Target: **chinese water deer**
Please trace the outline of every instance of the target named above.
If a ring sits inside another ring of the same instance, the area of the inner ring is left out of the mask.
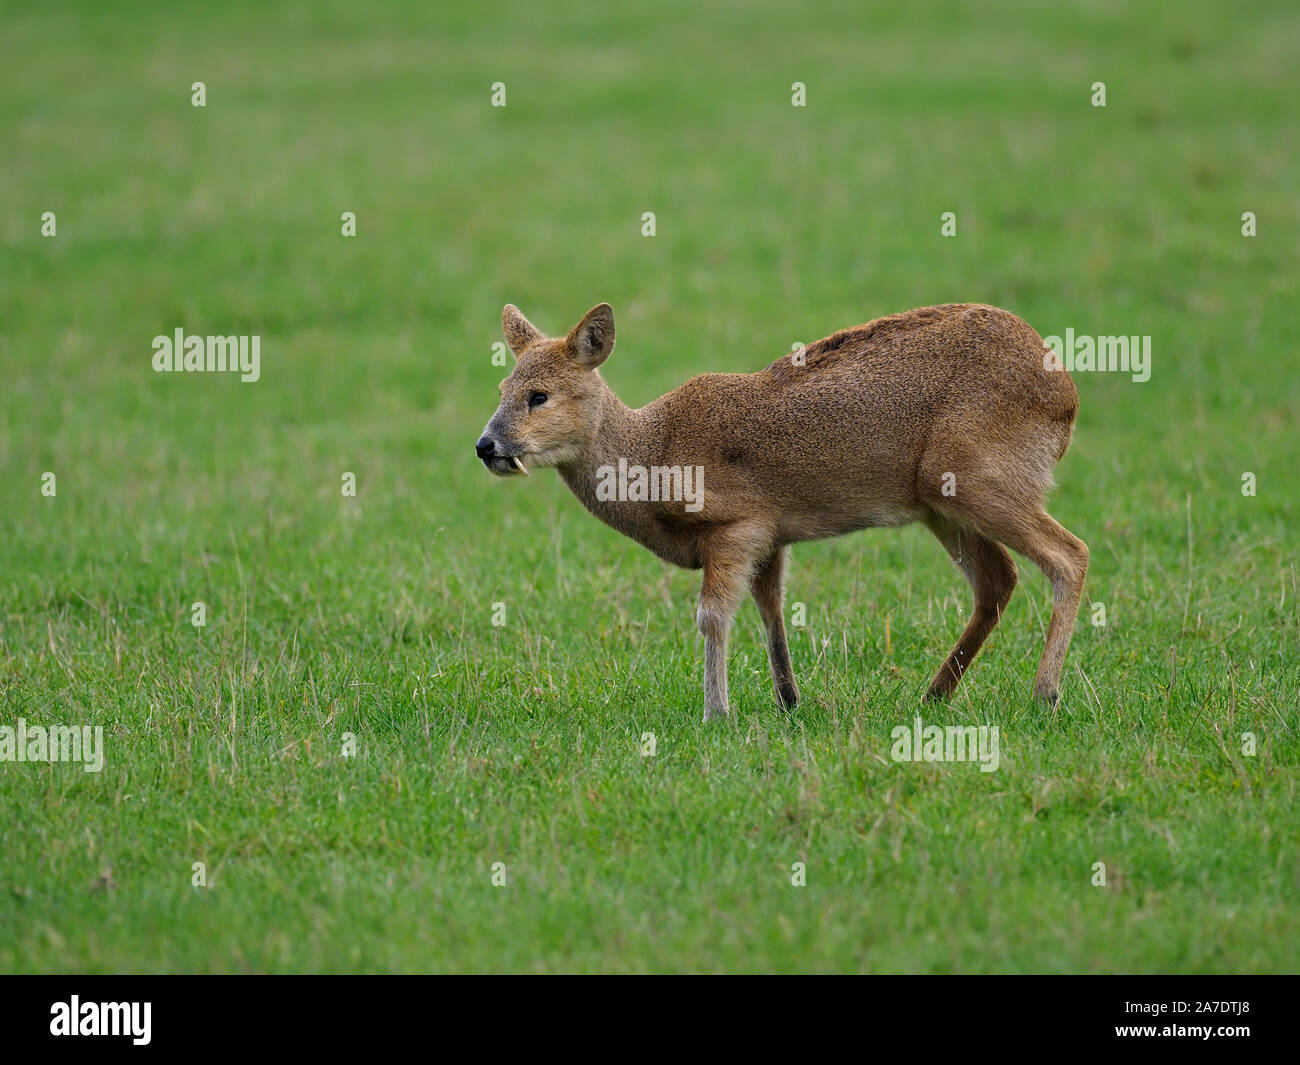
[[[501,402],[476,445],[477,456],[497,476],[527,475],[531,468],[554,467],[591,513],[672,564],[704,571],[697,618],[705,643],[705,719],[728,713],[726,654],[729,628],[747,590],[754,596],[763,624],[777,698],[788,708],[799,700],[783,619],[783,584],[789,545],[871,527],[923,522],[937,537],[974,589],[974,611],[955,647],[930,683],[927,699],[950,696],[1003,612],[1018,578],[1008,547],[1030,558],[1050,578],[1055,601],[1033,692],[1053,705],[1082,592],[1089,553],[1086,545],[1047,514],[1042,505],[1052,469],[1070,443],[1079,397],[1066,371],[1045,367],[1044,342],[1030,325],[1005,310],[972,303],[918,308],[835,333],[752,374],[700,374],[641,409],[625,407],[597,371],[614,350],[615,328],[611,306],[601,303],[563,339],[545,337],[512,304],[503,308],[503,332],[518,362],[500,387]]]

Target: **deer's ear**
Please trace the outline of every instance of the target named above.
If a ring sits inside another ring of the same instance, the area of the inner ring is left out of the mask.
[[[502,310],[502,328],[508,344],[516,357],[530,344],[543,337],[542,333],[526,318],[518,308],[508,303]]]
[[[571,333],[569,337],[570,346],[577,361],[587,369],[594,369],[602,364],[612,352],[615,341],[615,328],[612,307],[607,303],[601,303],[588,312]]]

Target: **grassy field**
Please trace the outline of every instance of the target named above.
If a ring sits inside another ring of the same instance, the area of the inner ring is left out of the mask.
[[[102,725],[105,767],[0,762],[0,969],[23,971],[1294,971],[1300,951],[1300,743],[1297,739],[1300,341],[1297,295],[1300,21],[1290,0],[1254,4],[1006,3],[656,5],[229,3],[202,11],[159,2],[6,7],[0,39],[0,202],[0,723]],[[1152,378],[1077,373],[1082,412],[1050,509],[1092,547],[1088,589],[1055,712],[1028,699],[1051,597],[1028,562],[1007,615],[951,705],[921,710],[927,722],[999,725],[1002,768],[892,762],[890,730],[907,722],[969,613],[969,591],[936,542],[919,526],[796,547],[787,598],[807,610],[791,644],[805,703],[791,715],[775,707],[754,605],[743,606],[731,647],[732,719],[702,726],[702,648],[693,624],[698,575],[668,568],[585,513],[554,473],[501,482],[484,473],[472,445],[497,400],[492,348],[506,301],[557,333],[602,299],[614,304],[620,340],[603,376],[634,407],[702,371],[760,369],[798,342],[914,305],[971,300],[1011,308],[1043,333],[1151,335]],[[153,372],[151,341],[175,330],[261,336],[261,379]]]

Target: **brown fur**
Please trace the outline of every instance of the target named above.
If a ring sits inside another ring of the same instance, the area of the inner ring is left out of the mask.
[[[971,621],[929,687],[929,699],[949,696],[1001,616],[1017,579],[1008,547],[1030,558],[1047,574],[1055,590],[1052,617],[1033,691],[1054,704],[1089,560],[1087,546],[1050,518],[1041,505],[1054,466],[1069,444],[1079,401],[1068,373],[1044,368],[1044,342],[1030,326],[1008,311],[977,304],[949,304],[890,315],[819,340],[797,355],[787,355],[755,374],[701,374],[637,411],[623,405],[596,369],[613,351],[613,310],[601,303],[564,339],[545,338],[513,305],[503,311],[503,330],[519,361],[501,387],[502,402],[479,444],[492,443],[489,468],[502,476],[515,472],[515,459],[529,467],[554,466],[585,506],[603,521],[675,565],[705,570],[697,618],[706,646],[706,716],[727,713],[726,644],[731,622],[747,590],[755,597],[765,627],[774,683],[780,702],[793,707],[798,697],[782,618],[782,587],[789,545],[871,527],[923,522],[945,546],[972,586],[976,603]],[[642,466],[704,467],[704,508],[692,514],[683,502],[614,501],[597,498],[598,469],[621,459]],[[947,474],[955,476],[955,493],[943,493]],[[547,401],[530,408],[539,392]]]

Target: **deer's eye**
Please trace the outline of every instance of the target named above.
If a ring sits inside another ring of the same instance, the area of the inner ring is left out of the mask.
[[[528,398],[528,404],[530,409],[535,408],[546,403],[549,397],[546,392],[532,391]]]

